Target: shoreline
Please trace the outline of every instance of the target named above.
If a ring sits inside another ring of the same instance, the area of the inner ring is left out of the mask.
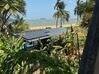
[[[56,28],[56,27],[56,25],[36,25],[34,26],[30,26],[29,29],[32,30],[44,29],[49,28]],[[72,27],[80,26],[76,24],[67,24],[69,25],[65,25],[61,26],[64,28],[65,27],[69,27],[74,26]],[[60,26],[57,27],[58,28],[60,28]]]

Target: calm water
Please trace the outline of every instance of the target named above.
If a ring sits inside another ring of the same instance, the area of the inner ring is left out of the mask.
[[[63,33],[66,33],[67,31],[67,29],[65,28],[57,28],[53,29],[49,29],[49,34],[50,36],[59,35]]]
[[[55,28],[53,29],[47,29],[37,30],[33,31],[35,30],[27,31],[26,31],[21,34],[25,39],[29,40],[33,39],[31,40],[36,39],[49,36],[54,36],[59,35],[65,33],[66,33],[67,29],[65,28]]]

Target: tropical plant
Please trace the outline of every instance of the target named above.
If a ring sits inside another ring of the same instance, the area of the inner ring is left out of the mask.
[[[57,74],[55,73],[62,74],[66,74],[64,73],[72,74],[76,74],[77,72],[77,64],[75,63],[70,60],[63,60],[63,59],[58,57],[58,55],[56,55],[50,56],[50,55],[45,52],[47,51],[37,51],[33,50],[23,51],[22,50],[16,53],[10,57],[7,57],[3,62],[1,68],[2,66],[2,73],[5,74],[3,73],[7,74],[5,73],[10,74],[20,74],[18,73],[23,74],[23,73],[26,74],[31,74],[39,69],[43,71],[45,71],[45,73],[49,74],[53,73]]]
[[[4,59],[7,59],[5,58],[9,57],[13,55],[21,49],[23,48],[24,43],[22,38],[21,37],[19,38],[12,37],[8,38],[7,36],[7,38],[2,34],[0,32],[0,73],[2,71],[1,68],[2,65],[1,64],[3,63]]]
[[[29,24],[27,23],[26,22],[23,18],[24,17],[21,17],[18,15],[15,20],[11,23],[12,25],[12,30],[14,33],[19,32],[25,31],[29,29],[29,26],[28,28]]]
[[[25,7],[24,9],[25,4],[24,0],[1,0],[0,3],[0,23],[1,21],[0,27],[0,31],[6,33],[7,34],[11,33],[10,27],[11,29],[11,24],[10,23],[13,18],[13,16],[20,15],[20,13],[23,14],[25,14]],[[9,21],[10,21],[10,22],[9,23]]]
[[[62,41],[58,45],[54,45],[54,40],[48,40],[48,44],[43,48],[39,50],[37,49],[30,49],[26,50],[22,48],[24,44],[23,42],[24,41],[18,38],[15,38],[13,37],[9,39],[5,38],[2,34],[1,38],[1,42],[0,40],[1,47],[0,48],[2,52],[0,52],[1,53],[2,53],[0,58],[1,62],[0,63],[0,70],[1,74],[23,74],[21,73],[27,74],[31,74],[36,71],[39,70],[46,73],[47,74],[55,73],[56,74],[76,74],[78,71],[78,61],[80,60],[76,59],[69,59],[71,58],[67,55],[66,55],[65,54],[65,49],[68,47],[62,46],[61,47],[61,43],[64,44],[64,41],[65,39],[61,37],[57,38],[58,40],[59,38],[58,42]],[[68,39],[69,42],[72,39]],[[66,58],[66,56],[67,56],[70,58]],[[69,53],[68,50],[66,53]]]
[[[58,26],[58,22],[60,19],[60,27],[62,27],[62,23],[63,25],[64,21],[68,21],[69,17],[69,15],[68,11],[65,10],[65,5],[63,1],[57,0],[57,4],[56,2],[54,9],[55,7],[56,11],[53,16],[55,19],[56,17],[56,27]]]
[[[77,17],[81,19],[81,26],[84,27],[88,27],[91,21],[92,13],[93,13],[93,9],[95,4],[95,0],[85,0],[87,1],[78,0],[77,3],[77,5],[75,9],[75,13],[77,16]]]
[[[64,57],[62,53],[61,55],[61,50],[57,51],[56,47],[55,50],[51,48],[50,50],[52,50],[50,54],[49,55],[48,51],[43,50],[38,50],[34,49],[33,51],[33,49],[23,50],[22,49],[16,52],[13,53],[15,54],[11,54],[11,53],[5,58],[4,59],[1,64],[1,69],[0,67],[1,74],[20,74],[18,73],[23,74],[23,73],[26,74],[31,74],[39,69],[41,70],[39,71],[42,71],[48,74],[54,73],[63,74],[67,73],[70,74],[76,74],[78,69],[78,64],[76,63],[78,63],[76,59],[75,61],[73,60],[74,61],[65,58],[65,55]],[[46,49],[49,50],[50,46],[48,45],[49,48]]]

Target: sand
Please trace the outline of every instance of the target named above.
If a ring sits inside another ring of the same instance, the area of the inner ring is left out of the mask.
[[[32,30],[42,29],[51,28],[56,28],[56,25],[39,25],[35,26],[30,26],[29,29]],[[71,27],[71,25],[74,26],[80,26],[76,24],[67,24],[69,25],[64,25],[61,27]],[[59,26],[58,27],[59,29]]]

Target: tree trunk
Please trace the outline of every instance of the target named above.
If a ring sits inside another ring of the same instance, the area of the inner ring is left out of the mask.
[[[58,18],[56,18],[56,29],[58,26]]]
[[[98,49],[98,54],[96,59],[95,68],[94,74],[99,74],[99,51]]]
[[[80,65],[79,73],[77,74],[94,74],[95,65],[96,59],[98,52],[97,53],[99,46],[99,0],[95,0],[96,4],[94,8],[94,10],[91,24],[90,24],[87,37],[84,50],[83,49],[83,54],[81,58]]]
[[[62,27],[62,18],[60,18],[60,27]]]

